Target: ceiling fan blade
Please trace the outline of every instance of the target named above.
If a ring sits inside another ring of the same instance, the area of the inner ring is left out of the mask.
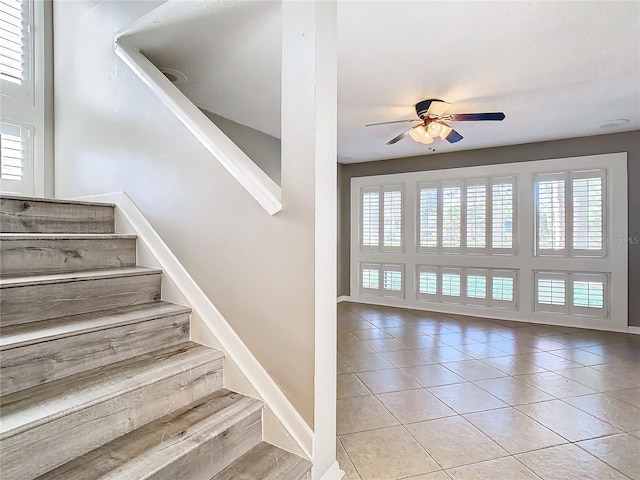
[[[396,143],[408,135],[409,133],[414,127],[412,126],[399,135],[390,140],[391,141],[386,142],[386,145],[391,145]]]
[[[494,112],[490,113],[480,113],[458,114],[450,114],[450,121],[501,121],[505,118],[505,114],[501,112]]]
[[[455,143],[463,139],[463,136],[461,135],[456,131],[452,129],[449,133],[445,138],[449,143]]]
[[[450,104],[442,100],[436,99],[428,99],[417,103],[415,107],[416,113],[420,118],[424,118],[428,116],[437,117],[442,116]]]
[[[421,121],[417,119],[414,119],[410,120],[402,120],[383,122],[366,124],[365,127],[381,125],[411,122],[419,122]]]

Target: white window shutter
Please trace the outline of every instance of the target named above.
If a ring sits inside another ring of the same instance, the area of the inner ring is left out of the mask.
[[[572,177],[572,248],[574,256],[604,256],[605,209],[604,211],[605,174],[604,170],[594,172],[573,172]]]
[[[383,213],[382,217],[383,227],[383,236],[382,243],[384,251],[398,251],[402,250],[403,229],[403,210],[402,205],[403,197],[401,187],[383,187]]]
[[[32,154],[33,148],[33,128],[4,121],[0,123],[0,189],[5,192],[18,193],[29,195],[33,194],[33,158]]]
[[[483,253],[487,245],[487,186],[482,182],[466,182],[466,245],[467,249],[479,253]]]
[[[361,248],[364,250],[378,250],[380,245],[380,191],[377,189],[363,189],[361,193]]]
[[[30,98],[32,90],[32,74],[33,54],[31,2],[27,0],[0,0],[0,80],[2,84],[2,95],[18,98]]]
[[[419,250],[423,252],[438,251],[440,237],[438,229],[439,210],[438,199],[438,194],[439,188],[437,184],[431,185],[421,185],[419,188]]]
[[[441,189],[442,217],[441,221],[442,243],[442,251],[459,251],[461,247],[462,207],[461,185],[459,182],[452,184],[444,184]]]

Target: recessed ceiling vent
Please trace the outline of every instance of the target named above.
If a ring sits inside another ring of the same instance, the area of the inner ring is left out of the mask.
[[[187,84],[188,80],[187,76],[183,73],[175,69],[165,66],[158,66],[158,69],[174,84],[179,87]]]
[[[604,122],[601,123],[597,125],[598,128],[604,130],[613,130],[617,129],[622,128],[629,123],[629,119],[614,119],[616,120],[611,120]]]

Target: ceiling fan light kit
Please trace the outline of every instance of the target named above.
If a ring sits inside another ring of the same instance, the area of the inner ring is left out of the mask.
[[[501,121],[505,118],[505,114],[501,112],[463,114],[452,114],[444,115],[450,104],[440,99],[428,99],[417,103],[415,106],[416,113],[420,120],[403,120],[370,124],[364,126],[370,126],[394,123],[413,122],[420,122],[420,124],[411,127],[399,135],[388,142],[387,145],[391,145],[396,143],[405,137],[410,136],[414,141],[425,144],[431,144],[436,136],[451,143],[456,143],[464,138],[445,122],[450,121]]]

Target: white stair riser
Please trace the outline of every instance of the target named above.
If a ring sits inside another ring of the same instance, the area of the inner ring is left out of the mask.
[[[36,239],[0,240],[0,269],[3,276],[11,276],[35,274],[56,273],[135,266],[136,260],[136,242],[134,238],[67,239]]]
[[[2,314],[0,320],[2,326],[21,324],[42,320],[86,313],[151,302],[160,299],[161,289],[161,273],[141,275],[81,280],[79,281],[51,283],[3,288],[0,292],[0,307]]]
[[[0,442],[0,448],[3,453],[3,475],[14,480],[30,480],[166,414],[175,409],[180,408],[208,395],[222,387],[222,360],[216,360],[207,364],[198,366],[173,376],[88,406],[80,410],[13,435]]]
[[[2,394],[5,395],[92,369],[111,364],[166,347],[182,343],[189,340],[189,313],[164,317],[81,334],[5,350],[0,353],[0,383]]]
[[[107,205],[103,206],[97,205],[86,205],[71,203],[49,202],[40,200],[5,198],[0,198],[0,231],[16,233],[114,233],[114,207]]]

